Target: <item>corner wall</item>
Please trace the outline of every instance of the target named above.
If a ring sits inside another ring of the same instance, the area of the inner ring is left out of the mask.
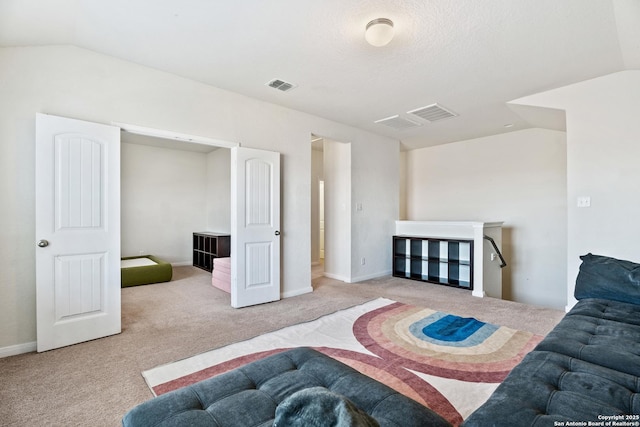
[[[637,193],[640,180],[640,119],[640,70],[629,70],[612,74],[515,100],[513,104],[518,104],[566,110],[567,139],[568,267],[566,282],[568,309],[576,303],[573,293],[580,263],[579,256],[590,252],[597,254],[640,262],[638,243],[640,236],[640,198]],[[577,197],[591,197],[591,207],[577,208]]]
[[[530,129],[410,151],[406,152],[407,220],[443,220],[504,221],[502,251],[508,265],[503,271],[503,298],[525,303],[555,308],[565,308],[566,246],[566,145],[564,132],[539,129]]]
[[[325,253],[324,276],[347,282],[351,281],[352,273],[348,254],[350,254],[352,242],[351,236],[352,230],[352,221],[350,216],[352,176],[351,172],[352,150],[351,144],[324,139],[323,156],[323,173],[325,185],[324,213],[325,217]]]

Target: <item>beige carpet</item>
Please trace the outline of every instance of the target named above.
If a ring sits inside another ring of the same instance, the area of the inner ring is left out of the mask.
[[[140,373],[151,368],[284,327],[312,319],[380,297],[464,316],[471,316],[483,321],[545,335],[565,314],[561,311],[541,308],[487,298],[473,298],[468,291],[389,277],[353,284],[347,284],[322,277],[313,280],[315,292],[274,303],[236,310],[229,306],[229,295],[211,286],[209,273],[192,267],[174,268],[173,282],[123,289],[123,332],[118,335],[39,354],[34,353],[0,359],[0,424],[10,426],[119,426],[124,412],[152,396]]]

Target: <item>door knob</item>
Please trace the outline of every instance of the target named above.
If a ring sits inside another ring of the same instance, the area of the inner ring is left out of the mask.
[[[48,241],[43,239],[44,240],[40,240],[37,242],[37,246],[43,248],[48,246],[49,244],[49,242]]]
[[[276,230],[275,233],[276,236],[279,236],[281,234],[280,231]]]

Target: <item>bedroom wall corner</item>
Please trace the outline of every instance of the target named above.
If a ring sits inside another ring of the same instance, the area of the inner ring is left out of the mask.
[[[121,248],[122,256],[154,255],[170,263],[184,263],[191,260],[191,233],[206,228],[205,208],[206,204],[206,155],[201,153],[134,144],[122,143],[121,148]]]
[[[206,230],[223,233],[230,232],[230,170],[231,161],[229,149],[221,148],[207,154],[207,165],[206,169],[207,173],[206,206]]]

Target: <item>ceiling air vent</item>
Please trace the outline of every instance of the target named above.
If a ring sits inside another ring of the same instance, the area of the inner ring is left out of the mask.
[[[459,115],[441,106],[436,103],[407,112],[407,113],[421,118],[430,122],[438,121]]]
[[[373,123],[380,124],[391,127],[398,130],[402,130],[414,127],[421,126],[421,124],[401,117],[399,115],[395,115],[390,117],[378,120]]]
[[[274,79],[270,81],[266,84],[266,85],[275,89],[285,92],[295,88],[297,85],[278,79]]]

